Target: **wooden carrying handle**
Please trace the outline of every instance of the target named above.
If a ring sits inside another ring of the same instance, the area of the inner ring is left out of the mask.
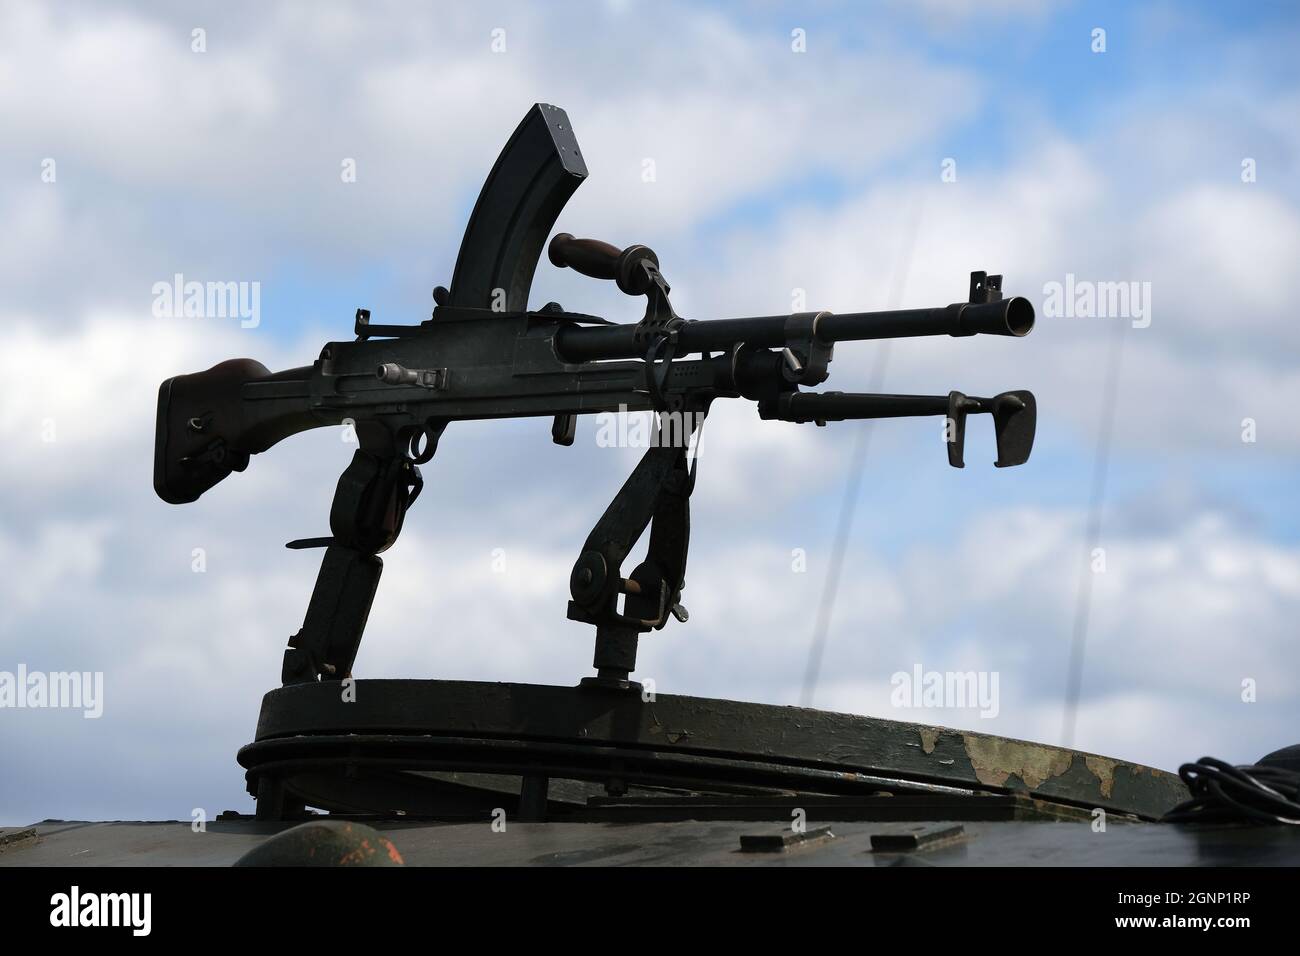
[[[581,239],[567,233],[558,233],[548,245],[548,259],[557,268],[571,268],[588,277],[615,281],[621,290],[630,295],[644,294],[647,286],[644,270],[638,268],[641,261],[648,259],[658,268],[657,256],[645,245],[633,245],[621,250],[609,243],[593,239]]]

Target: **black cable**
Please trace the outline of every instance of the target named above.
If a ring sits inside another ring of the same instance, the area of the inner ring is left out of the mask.
[[[1198,762],[1185,764],[1179,768],[1179,775],[1191,792],[1192,798],[1167,812],[1161,822],[1188,823],[1212,823],[1245,822],[1300,825],[1300,772],[1270,765],[1246,765],[1234,766],[1211,757],[1202,757]]]

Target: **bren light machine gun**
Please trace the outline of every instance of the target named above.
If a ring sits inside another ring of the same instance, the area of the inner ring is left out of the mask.
[[[360,445],[336,486],[328,537],[291,542],[290,547],[324,547],[324,558],[304,621],[283,655],[282,685],[264,694],[255,737],[238,755],[261,820],[301,817],[309,806],[332,813],[480,820],[502,808],[520,820],[785,819],[795,806],[831,819],[1054,819],[1100,807],[1153,820],[1188,797],[1188,789],[1172,774],[1043,745],[897,721],[788,707],[649,692],[631,679],[640,635],[687,616],[682,606],[695,461],[689,448],[715,398],[750,399],[763,419],[809,422],[944,415],[949,462],[962,467],[966,418],[984,412],[993,418],[999,467],[1023,464],[1032,450],[1037,409],[1032,394],[913,396],[808,391],[826,381],[835,343],[923,335],[1027,335],[1035,319],[1028,300],[1002,297],[1000,276],[972,273],[967,301],[937,308],[834,315],[828,311],[692,322],[675,314],[658,257],[642,244],[622,248],[550,230],[587,171],[564,111],[540,104],[529,111],[495,163],[470,218],[449,288],[435,288],[433,317],[415,326],[372,324],[366,310],[356,312],[355,341],[327,343],[313,365],[275,373],[246,358],[166,380],[159,392],[154,485],[167,502],[188,503],[290,434],[351,421]],[[547,416],[557,444],[573,444],[577,415],[625,410],[658,412],[660,430],[585,542],[571,572],[568,618],[595,626],[595,673],[574,687],[435,679],[348,679],[383,565],[378,555],[395,541],[445,427],[455,420]],[[530,311],[529,286],[544,247],[552,265],[615,282],[622,292],[647,300],[643,319],[619,325],[551,303]],[[626,577],[621,566],[648,527],[648,554]]]
[[[972,273],[967,301],[936,308],[835,315],[828,311],[695,322],[676,315],[657,255],[643,244],[623,248],[560,232],[546,246],[550,264],[616,283],[622,293],[646,298],[645,316],[635,324],[618,324],[551,304],[529,311],[529,288],[543,246],[565,202],[588,174],[565,111],[540,103],[531,109],[501,152],[470,217],[449,288],[435,288],[433,317],[415,326],[371,324],[368,310],[356,311],[354,341],[327,343],[313,365],[274,373],[252,359],[231,359],[203,372],[169,378],[159,390],[154,476],[156,494],[171,504],[190,502],[281,440],[305,429],[351,421],[360,444],[337,486],[330,514],[331,537],[290,542],[292,548],[325,547],[325,554],[302,629],[289,640],[281,675],[285,685],[349,676],[381,572],[380,553],[393,544],[423,484],[419,466],[431,460],[446,425],[456,420],[551,416],[553,441],[572,445],[577,415],[625,410],[659,412],[661,432],[677,421],[677,440],[655,441],[589,535],[571,573],[568,617],[596,627],[595,684],[626,688],[640,634],[688,617],[680,602],[688,551],[689,501],[696,475],[686,447],[716,398],[755,400],[761,418],[806,423],[917,416],[947,416],[949,462],[962,468],[966,416],[988,412],[993,418],[1000,468],[1024,463],[1031,453],[1036,415],[1034,396],[1023,389],[985,398],[964,395],[922,396],[804,391],[826,381],[835,343],[910,336],[1026,335],[1034,325],[1034,307],[1022,297],[1002,298],[1001,276]],[[648,525],[648,556],[625,578],[620,567]]]

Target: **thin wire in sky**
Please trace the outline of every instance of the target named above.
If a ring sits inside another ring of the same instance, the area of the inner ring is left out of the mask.
[[[867,453],[871,440],[873,421],[867,420],[857,425],[826,576],[815,619],[800,699],[800,706],[811,707],[819,678],[848,542],[852,529]],[[898,309],[910,274],[923,205],[922,197],[918,195],[914,200],[909,221],[904,229],[892,277],[887,309]],[[881,392],[891,351],[891,341],[883,340],[876,352],[868,384],[869,392]]]
[[[1081,561],[1068,669],[1061,738],[1061,746],[1071,748],[1076,728],[1078,705],[1081,692],[1092,598],[1094,573],[1092,565],[1100,540],[1119,379],[1127,321],[1117,319],[1110,343],[1088,510],[1085,547]]]

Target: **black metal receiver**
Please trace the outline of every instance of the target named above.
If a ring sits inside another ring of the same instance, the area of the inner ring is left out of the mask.
[[[1036,413],[1032,393],[1014,390],[990,398],[806,392],[827,379],[835,342],[931,335],[1026,335],[1035,317],[1027,299],[1002,297],[1000,276],[972,273],[968,300],[939,308],[844,314],[824,312],[700,321],[677,316],[655,252],[639,244],[624,249],[560,232],[546,247],[552,265],[613,282],[628,295],[646,297],[645,316],[635,324],[616,324],[550,304],[529,312],[528,297],[534,270],[559,212],[587,173],[565,111],[541,103],[530,110],[505,147],[483,187],[465,233],[450,288],[435,288],[433,317],[415,326],[371,324],[368,310],[357,309],[354,341],[327,343],[313,365],[275,373],[247,358],[165,380],[159,392],[154,479],[155,492],[168,503],[188,503],[282,439],[309,428],[352,422],[360,445],[339,481],[330,514],[330,537],[290,542],[289,547],[325,547],[325,555],[302,629],[289,640],[281,676],[286,684],[349,676],[382,568],[378,554],[392,544],[423,484],[419,466],[431,460],[447,423],[460,420],[549,415],[556,444],[572,445],[577,415],[625,410],[659,412],[657,437],[587,538],[571,574],[568,617],[596,626],[595,686],[629,688],[640,634],[688,616],[681,604],[689,537],[689,501],[696,475],[687,448],[716,398],[753,399],[762,418],[798,422],[946,415],[949,463],[962,468],[966,416],[988,412],[994,420],[999,468],[1024,463],[1032,450]],[[625,578],[621,566],[648,526],[650,531],[647,557]]]

